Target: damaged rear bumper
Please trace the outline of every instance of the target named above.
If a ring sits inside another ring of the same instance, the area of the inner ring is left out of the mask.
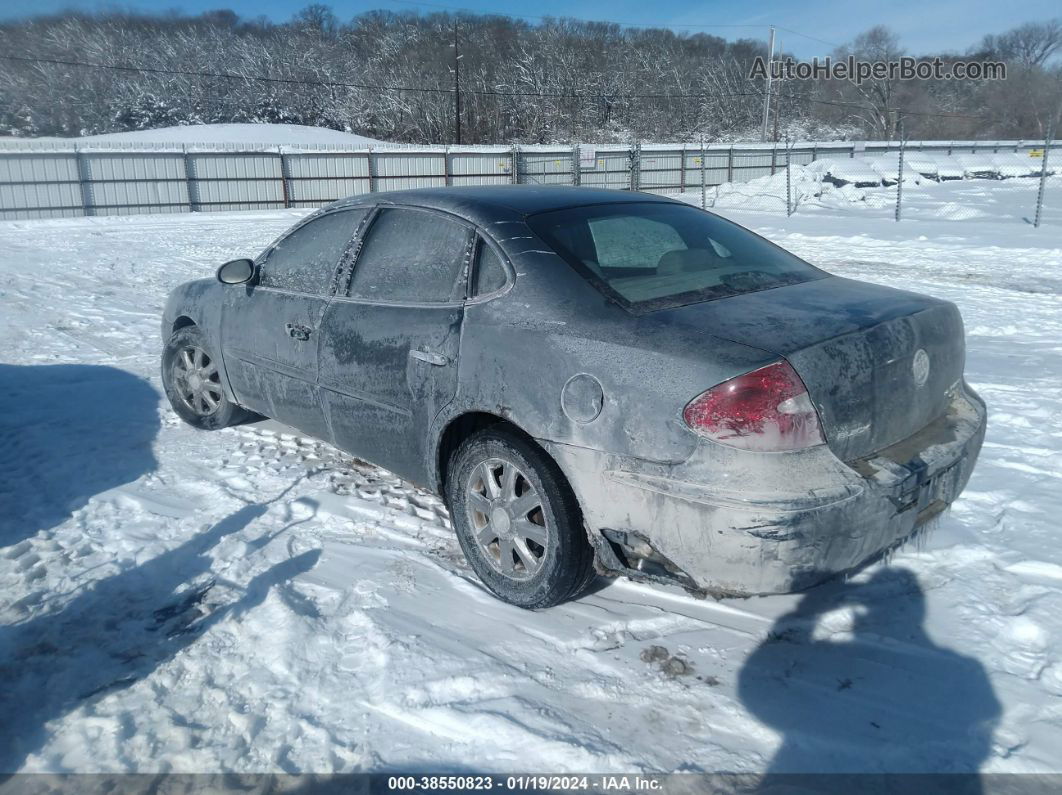
[[[677,464],[647,462],[560,444],[542,442],[560,464],[577,494],[602,568],[636,577],[676,582],[692,590],[719,596],[793,592],[861,565],[905,541],[921,525],[947,508],[966,485],[980,450],[987,422],[984,402],[964,384],[955,389],[946,413],[908,439],[861,460],[843,463],[824,446],[794,453],[753,455],[705,442],[689,460]]]

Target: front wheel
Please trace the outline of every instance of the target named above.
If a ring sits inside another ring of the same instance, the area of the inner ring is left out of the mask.
[[[558,467],[540,448],[513,433],[488,429],[466,440],[453,457],[448,474],[446,489],[454,527],[466,559],[487,588],[502,600],[524,608],[546,608],[578,596],[593,577],[593,551],[587,539],[577,501]]]
[[[194,325],[176,330],[165,346],[162,358],[162,378],[165,392],[174,411],[187,423],[200,429],[215,430],[244,422],[254,416],[228,399],[221,384],[217,360],[208,347],[203,333]]]

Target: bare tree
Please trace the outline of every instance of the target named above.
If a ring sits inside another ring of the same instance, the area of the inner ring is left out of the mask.
[[[873,77],[860,83],[853,79],[843,86],[838,93],[838,98],[852,103],[848,114],[862,122],[867,131],[886,140],[891,140],[896,132],[897,117],[896,98],[900,83],[897,79]],[[853,56],[860,61],[881,62],[895,61],[905,53],[894,33],[885,26],[878,25],[857,36],[851,44],[836,51],[835,56],[839,59]]]
[[[1043,67],[1062,47],[1062,21],[1054,19],[1043,23],[1027,23],[1002,34],[985,36],[980,49],[987,55],[1026,67]]]
[[[327,6],[314,3],[285,23],[242,19],[230,11],[210,11],[198,16],[149,15],[120,11],[87,14],[76,12],[0,23],[0,52],[45,59],[37,62],[0,60],[0,135],[74,135],[185,124],[242,121],[294,123],[330,127],[395,141],[445,143],[453,140],[452,30],[456,21],[461,29],[463,139],[470,143],[666,140],[723,141],[757,137],[765,81],[750,78],[752,62],[767,51],[764,42],[570,20],[548,19],[536,24],[498,15],[374,11],[341,22]],[[894,136],[897,114],[906,113],[908,131],[926,137],[1039,137],[1059,100],[1059,22],[1026,25],[983,42],[978,53],[1003,52],[1013,65],[1006,82],[869,80],[861,85],[782,81],[774,105],[782,132],[820,137]],[[840,53],[873,60],[893,60],[904,51],[893,33],[878,26],[861,35]],[[107,69],[51,63],[46,60],[83,62],[121,68]]]

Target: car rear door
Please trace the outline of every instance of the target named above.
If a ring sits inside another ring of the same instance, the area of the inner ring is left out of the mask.
[[[331,438],[317,387],[317,353],[320,321],[335,288],[338,267],[349,250],[358,225],[369,215],[365,208],[327,212],[294,229],[268,250],[261,261],[258,279],[253,286],[232,288],[223,308],[221,338],[226,370],[236,398],[243,405],[319,438]]]
[[[370,221],[347,287],[331,301],[321,322],[319,385],[337,446],[421,484],[427,482],[428,430],[434,417],[456,394],[460,336],[468,268],[474,236],[471,226],[450,215],[418,208],[390,207],[380,208]]]

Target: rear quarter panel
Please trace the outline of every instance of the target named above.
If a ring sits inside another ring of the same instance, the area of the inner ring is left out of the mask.
[[[664,463],[682,462],[692,454],[700,439],[685,426],[680,415],[688,400],[721,381],[779,358],[774,354],[663,323],[651,315],[633,316],[601,295],[556,255],[539,247],[528,229],[526,236],[502,240],[517,273],[514,289],[499,298],[467,306],[462,333],[458,394],[436,422],[441,430],[453,417],[474,410],[503,416],[535,438]]]

